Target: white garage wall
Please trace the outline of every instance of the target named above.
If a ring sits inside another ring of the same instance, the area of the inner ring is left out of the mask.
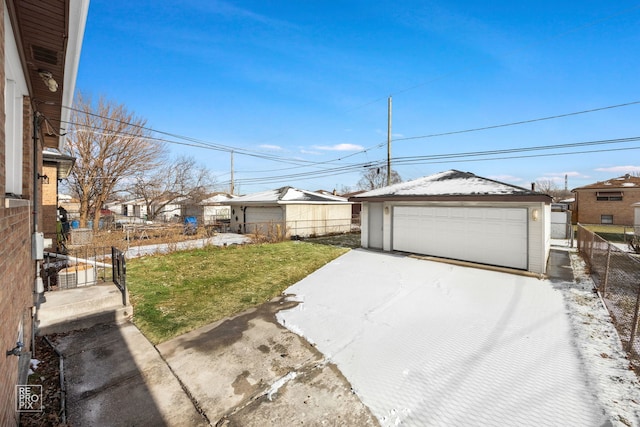
[[[351,231],[351,204],[328,204],[324,205],[316,204],[312,205],[306,204],[288,204],[285,210],[285,220],[289,234],[298,236],[323,235],[335,233],[344,233]]]

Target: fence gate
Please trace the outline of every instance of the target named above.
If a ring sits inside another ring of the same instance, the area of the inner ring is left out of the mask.
[[[126,274],[126,268],[125,253],[121,251],[115,247],[112,247],[112,280],[116,287],[121,291],[123,304],[125,307],[127,304]]]

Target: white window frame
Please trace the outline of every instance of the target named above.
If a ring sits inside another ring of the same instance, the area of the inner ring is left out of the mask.
[[[602,214],[601,217],[601,224],[606,225],[610,225],[614,223],[614,218],[612,214]]]
[[[25,76],[10,20],[8,11],[5,2],[4,9],[5,63],[5,143],[5,193],[17,196],[22,196],[23,188],[23,148],[24,144],[23,125],[23,98],[28,95],[28,91]]]

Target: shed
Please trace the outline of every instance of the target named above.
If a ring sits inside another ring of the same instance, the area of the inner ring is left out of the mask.
[[[206,225],[213,224],[223,221],[228,221],[230,217],[230,207],[227,202],[235,197],[227,193],[216,193],[197,203],[192,201],[186,202],[182,204],[182,216],[194,216],[200,219],[202,223]]]
[[[287,186],[277,189],[237,197],[227,202],[231,208],[230,229],[242,233],[257,233],[265,235],[296,236],[304,237],[347,232],[351,230],[351,203],[345,198],[333,195],[316,193]]]
[[[456,170],[450,170],[440,173],[366,192],[348,200],[362,203],[362,226],[361,245],[366,248],[414,253],[524,270],[544,275],[550,250],[550,237],[551,197],[531,190]]]

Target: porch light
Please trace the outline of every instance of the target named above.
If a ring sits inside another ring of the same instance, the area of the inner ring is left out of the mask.
[[[539,209],[533,209],[532,212],[532,219],[533,221],[537,221],[539,218]]]
[[[56,92],[58,88],[58,84],[54,78],[51,72],[44,70],[38,70],[38,73],[47,87],[51,92]]]

